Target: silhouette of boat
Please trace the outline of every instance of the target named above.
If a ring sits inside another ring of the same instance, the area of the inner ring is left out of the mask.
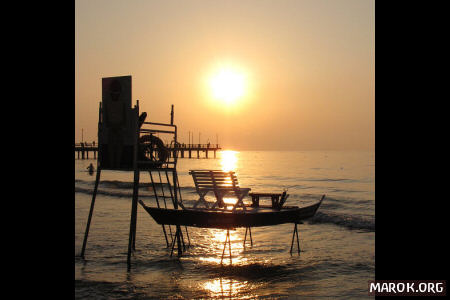
[[[246,210],[237,210],[233,211],[224,209],[192,208],[186,208],[182,210],[171,209],[151,207],[146,206],[140,199],[139,202],[143,207],[153,218],[159,225],[174,225],[189,226],[205,228],[210,228],[227,229],[241,227],[251,227],[268,226],[289,223],[300,223],[300,221],[313,217],[320,206],[324,196],[320,201],[314,204],[305,207],[291,206],[285,206],[280,209],[276,209],[269,206],[262,205],[255,207],[246,204]]]

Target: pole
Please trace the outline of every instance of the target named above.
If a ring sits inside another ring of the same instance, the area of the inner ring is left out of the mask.
[[[127,263],[128,269],[130,268],[131,258],[131,253],[134,248],[135,241],[137,213],[137,200],[138,196],[139,176],[140,171],[137,169],[134,170],[134,175],[133,194],[132,205],[130,225],[129,240],[127,258]]]
[[[138,195],[139,181],[140,171],[137,164],[138,150],[139,126],[138,128],[137,122],[139,115],[139,100],[136,100],[136,106],[135,124],[136,128],[134,140],[133,167],[134,171],[133,190],[132,205],[130,221],[130,225],[129,240],[127,258],[127,269],[130,270],[131,264],[131,253],[133,249],[135,249],[136,230],[137,216],[137,207]]]
[[[94,208],[97,191],[100,178],[101,169],[98,164],[97,168],[97,172],[95,184],[89,213],[88,220],[86,227],[85,235],[84,237],[82,249],[80,257],[84,258],[84,254],[87,242],[90,226],[91,221]]]
[[[173,203],[174,209],[178,209],[178,195],[176,190],[177,186],[177,174],[175,170],[173,171],[172,172],[172,177],[174,190],[174,194]],[[177,239],[177,253],[178,257],[181,257],[182,254],[181,237],[182,234],[180,225],[176,225],[176,230],[175,239]]]

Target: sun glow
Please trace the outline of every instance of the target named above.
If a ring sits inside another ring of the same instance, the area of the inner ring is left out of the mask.
[[[221,158],[220,163],[222,167],[222,170],[226,172],[231,171],[235,171],[237,164],[238,159],[237,156],[238,151],[227,150],[225,150],[221,152]]]
[[[228,66],[224,67],[220,67],[211,77],[209,81],[209,85],[211,90],[212,95],[214,99],[223,101],[230,104],[243,97],[245,92],[246,86],[246,77],[244,73],[236,68]]]

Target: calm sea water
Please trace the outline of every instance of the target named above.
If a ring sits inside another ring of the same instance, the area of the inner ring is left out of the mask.
[[[231,230],[232,264],[226,254],[222,266],[220,262],[226,230],[188,228],[192,245],[181,258],[169,257],[170,251],[166,246],[162,229],[139,205],[138,210],[136,249],[133,257],[131,270],[127,272],[126,256],[127,252],[133,176],[133,172],[102,171],[101,180],[84,260],[75,257],[75,295],[77,299],[159,299],[163,298],[200,299],[222,298],[237,299],[272,298],[278,299],[317,298],[368,298],[368,280],[373,280],[375,275],[375,256],[374,252],[375,232],[374,152],[316,151],[243,151],[218,153],[217,159],[179,159],[178,169],[183,201],[189,207],[197,198],[192,179],[188,173],[189,169],[235,169],[242,187],[250,187],[253,191],[281,192],[287,188],[290,195],[286,204],[302,206],[318,201],[323,193],[327,195],[314,218],[299,225],[301,254],[289,253],[294,224],[252,228],[253,247],[243,247],[245,229]],[[85,171],[90,162],[96,165],[95,160],[79,160],[75,159],[75,256],[80,254],[95,178]],[[149,188],[149,175],[141,172],[140,198],[149,206],[157,206]]]

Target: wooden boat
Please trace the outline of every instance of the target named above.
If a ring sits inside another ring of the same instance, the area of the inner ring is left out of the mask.
[[[140,199],[139,202],[143,207],[153,218],[158,224],[165,225],[177,225],[198,227],[207,228],[212,228],[227,229],[241,227],[252,227],[276,225],[286,223],[298,223],[301,221],[314,216],[321,204],[323,197],[320,201],[312,205],[304,207],[290,206],[285,206],[280,209],[275,209],[270,206],[263,206],[253,207],[246,204],[246,210],[235,210],[235,211],[220,209],[194,208],[187,208],[182,210],[148,207]]]

